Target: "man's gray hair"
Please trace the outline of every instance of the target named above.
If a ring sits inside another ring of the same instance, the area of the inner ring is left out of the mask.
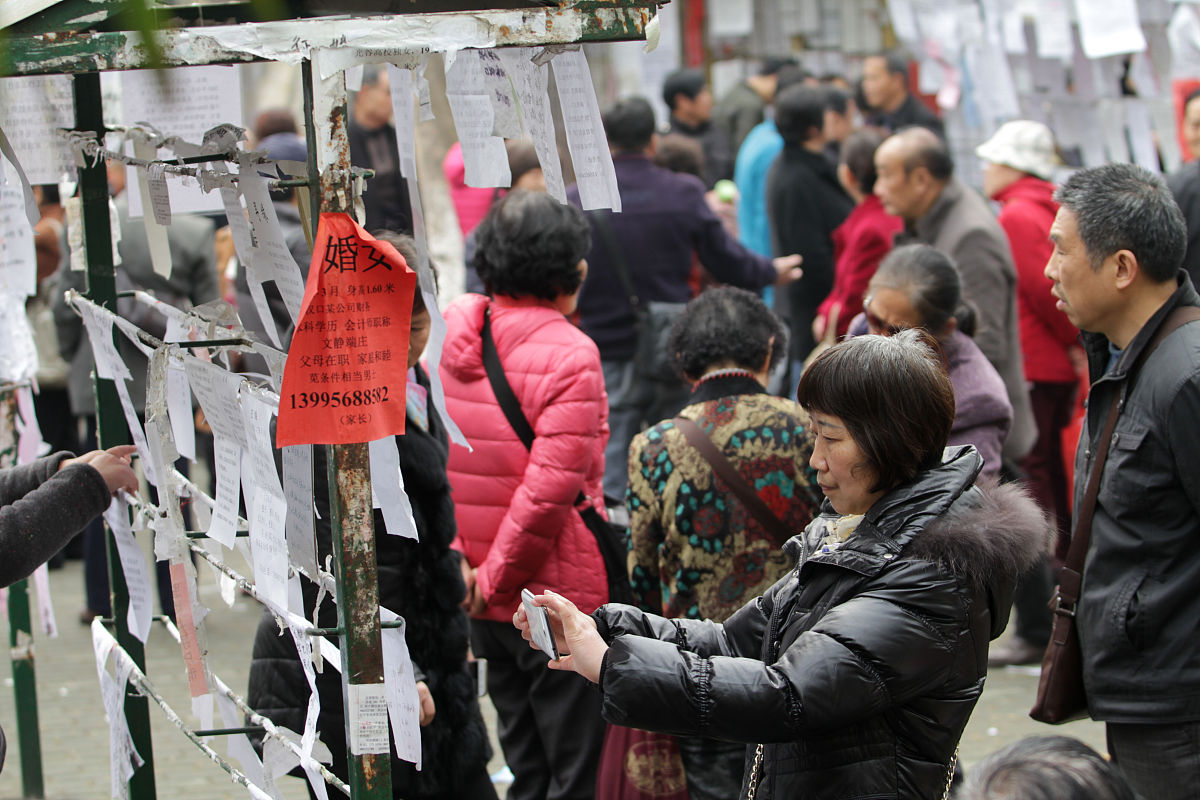
[[[1123,163],[1113,163],[1074,173],[1055,194],[1055,199],[1075,216],[1079,234],[1094,268],[1098,268],[1104,259],[1121,250],[1130,250],[1137,259],[1139,268],[1155,281],[1161,283],[1174,279],[1184,259],[1187,243],[1187,223],[1163,178],[1139,166]]]
[[[1136,794],[1116,767],[1087,745],[1073,738],[1062,736],[1027,737],[990,755],[969,771],[956,796],[960,800],[1138,800]]]

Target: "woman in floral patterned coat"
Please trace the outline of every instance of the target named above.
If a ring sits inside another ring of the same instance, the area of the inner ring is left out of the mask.
[[[634,438],[629,455],[630,484],[627,498],[631,514],[630,574],[637,602],[643,609],[672,618],[708,619],[720,623],[751,599],[763,593],[795,564],[782,548],[785,539],[765,529],[671,420],[665,420]],[[679,368],[693,389],[681,416],[694,421],[792,534],[802,531],[819,510],[821,496],[809,460],[813,447],[808,415],[794,401],[767,394],[765,386],[769,372],[787,353],[785,330],[779,320],[753,293],[729,287],[709,290],[692,302],[673,328],[669,342]],[[744,745],[705,739],[680,739],[680,748],[692,800],[736,797],[742,781]]]

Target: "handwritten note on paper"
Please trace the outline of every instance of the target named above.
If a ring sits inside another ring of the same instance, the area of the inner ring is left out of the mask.
[[[287,545],[292,562],[304,569],[313,577],[317,574],[314,515],[312,449],[309,445],[296,445],[282,448],[283,471],[285,499],[287,503],[287,520],[286,531]]]
[[[1147,44],[1140,22],[1136,0],[1109,0],[1099,3],[1088,0],[1074,0],[1084,52],[1090,58],[1100,58],[1113,55],[1146,51]]]
[[[326,784],[312,760],[314,748],[317,742],[316,727],[320,711],[320,701],[314,668],[312,642],[304,628],[294,624],[288,624],[310,690],[301,742],[301,749],[305,756],[302,763],[312,789],[318,800],[328,800]]]
[[[511,176],[503,139],[495,135],[496,117],[493,107],[493,91],[488,85],[477,51],[464,49],[446,69],[446,90],[457,133],[462,146],[465,170],[465,184],[475,187],[498,187],[511,185]]]
[[[0,184],[0,291],[19,295],[22,299],[37,292],[36,253],[33,230],[26,215],[24,194],[21,186],[14,180]],[[6,169],[6,162],[0,161],[0,169]]]
[[[235,542],[241,478],[241,453],[245,435],[237,400],[237,390],[242,380],[211,363],[188,357],[184,363],[190,384],[214,433],[214,450],[216,466],[216,501],[208,536],[231,549]]]
[[[167,370],[167,397],[168,413],[176,447],[180,455],[192,461],[196,461],[194,414],[191,403],[191,391],[182,363],[172,360]]]
[[[144,555],[132,533],[128,513],[128,506],[123,500],[114,499],[104,515],[115,541],[130,600],[126,624],[131,634],[144,643],[147,639],[153,618],[152,586]]]
[[[256,168],[247,161],[243,161],[239,179],[239,186],[245,199],[248,222],[252,235],[252,243],[247,264],[251,271],[248,277],[259,284],[266,280],[274,280],[294,323],[298,318],[305,288],[303,277],[287,245],[279,220],[264,179],[257,172]]]
[[[398,628],[386,628],[381,631],[383,661],[388,713],[398,756],[421,769],[422,760],[421,747],[419,698],[416,689],[415,675],[405,636],[406,627],[402,625]],[[388,609],[380,607],[382,621],[390,622],[401,619]]]
[[[193,588],[185,571],[185,566],[180,560],[170,564],[171,585],[181,640],[182,654],[188,679],[189,691],[192,699],[209,694],[204,655],[201,650],[197,634],[196,622],[193,616]]]
[[[347,723],[350,735],[349,750],[354,755],[389,753],[388,720],[388,709],[384,684],[361,684],[349,683],[347,687]]]
[[[216,119],[223,120],[239,127],[243,127],[240,68],[222,66],[177,67],[161,75],[149,70],[114,73],[120,83],[121,111],[119,118],[132,122],[148,122],[165,135],[179,137],[189,143],[199,144]],[[195,181],[176,178],[168,181],[171,206],[176,213],[207,213],[221,210],[221,200],[215,193],[203,193]],[[142,199],[136,192],[130,196],[129,218],[139,218],[144,214]],[[129,185],[135,185],[136,176],[130,172],[128,179]]]
[[[387,533],[413,539],[419,538],[410,501],[404,490],[402,475],[400,469],[398,448],[394,436],[389,436],[369,443],[371,481],[375,507],[380,508],[384,518]]]
[[[276,438],[277,446],[297,444],[340,444],[365,442],[404,432],[407,356],[412,300],[417,277],[392,245],[369,235],[347,214],[322,213],[303,305],[285,368]]]
[[[496,50],[473,50],[479,61],[485,84],[491,97],[494,115],[493,134],[501,138],[512,139],[521,138],[524,133],[516,101],[513,95],[513,87],[506,69],[506,64]]]
[[[288,608],[288,549],[285,531],[287,519],[287,504],[274,462],[270,426],[274,411],[273,405],[253,394],[243,394],[241,398],[241,411],[247,438],[244,461],[248,466],[248,473],[255,486],[250,502],[250,539],[255,581],[260,592],[279,609]]]
[[[65,140],[57,135],[56,128],[74,129],[73,87],[70,77],[62,75],[0,79],[0,127],[6,132],[14,152],[32,184],[57,184],[64,174],[74,174],[76,167],[73,155]]]
[[[545,65],[536,65],[532,61],[536,48],[505,48],[496,51],[504,64],[515,91],[526,127],[533,142],[546,182],[547,192],[565,205],[566,201],[565,185],[556,142],[554,123],[548,96],[549,67]]]
[[[118,659],[115,678],[109,673],[107,665],[117,643],[98,618],[92,622],[92,638],[102,702],[109,727],[110,745],[110,796],[114,798],[128,798],[128,781],[137,769],[143,765],[143,760],[136,751],[123,709],[125,689],[133,664],[128,658]]]
[[[611,156],[601,118],[598,104],[585,57],[582,51],[567,51],[556,55],[552,62],[569,148],[574,166],[583,210],[610,208],[614,211],[621,211],[621,201]]]

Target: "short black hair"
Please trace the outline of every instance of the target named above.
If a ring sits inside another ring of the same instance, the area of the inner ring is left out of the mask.
[[[783,91],[793,86],[804,84],[812,75],[802,67],[798,65],[787,65],[781,69],[777,76],[775,97],[777,98]]]
[[[866,195],[870,195],[873,191],[877,176],[874,158],[875,153],[886,137],[883,132],[875,128],[864,128],[852,132],[842,144],[840,151],[840,161],[845,165],[858,183],[861,191]]]
[[[877,54],[873,56],[884,60],[887,71],[891,74],[896,74],[903,75],[907,80],[910,59],[908,55],[902,51],[898,50],[891,50],[886,52]]]
[[[787,66],[797,66],[799,62],[794,58],[789,56],[785,57],[775,56],[765,58],[762,62],[758,71],[759,75],[767,76],[772,75],[777,75],[781,69]]]
[[[912,480],[920,472],[940,464],[955,416],[954,393],[936,340],[922,329],[906,329],[890,337],[867,335],[846,339],[823,352],[802,375],[797,390],[797,400],[806,410],[840,417],[851,437],[867,457],[867,465],[877,478],[871,492],[888,490]]]
[[[989,755],[969,771],[957,794],[962,800],[1134,800],[1137,796],[1120,769],[1083,742],[1066,736],[1039,736],[1024,738]]]
[[[835,86],[823,86],[828,95],[828,109],[840,115],[846,115],[852,95],[849,91]]]
[[[707,82],[704,72],[699,69],[681,69],[670,73],[664,80],[662,91],[662,97],[669,109],[674,110],[677,96],[681,94],[692,100],[703,91]]]
[[[746,370],[759,371],[770,356],[770,367],[774,368],[787,353],[787,333],[780,319],[753,292],[733,287],[717,287],[708,290],[690,302],[671,328],[667,344],[679,370],[686,378],[697,380],[716,365],[731,362]]]
[[[648,100],[643,97],[636,96],[620,100],[603,114],[603,123],[607,139],[611,148],[619,153],[636,153],[644,151],[653,137],[656,125],[654,111]]]
[[[652,160],[655,164],[676,173],[682,173],[702,177],[705,161],[703,149],[698,140],[692,137],[676,133],[669,133],[659,137]]]
[[[577,266],[591,248],[590,228],[583,212],[572,205],[560,203],[548,194],[517,189],[495,202],[476,230],[475,266],[488,294],[501,294],[513,297],[533,297],[550,300],[573,293],[580,287],[581,279]]]
[[[946,142],[928,128],[918,125],[910,125],[899,129],[894,135],[906,138],[911,141],[911,148],[904,165],[907,174],[920,167],[924,167],[934,179],[942,182],[949,181],[954,171],[954,163]]]
[[[418,256],[416,241],[412,235],[388,230],[378,230],[372,234],[376,239],[390,243],[401,255],[410,269],[417,272]],[[417,314],[427,309],[419,284],[415,289],[412,307],[412,313]],[[437,291],[438,273],[436,265],[430,259],[429,268],[435,284],[432,290]]]
[[[824,126],[824,114],[829,102],[829,94],[825,88],[803,85],[796,85],[788,88],[775,98],[775,122],[779,133],[786,144],[801,144],[811,138],[814,128],[819,136]]]
[[[1158,284],[1174,280],[1185,256],[1188,232],[1187,223],[1164,179],[1137,165],[1121,163],[1114,163],[1074,172],[1055,194],[1055,200],[1074,215],[1080,237],[1095,269],[1108,257],[1121,250],[1129,250],[1136,258],[1140,269]]]
[[[373,64],[368,63],[363,65],[363,72],[361,82],[361,86],[376,86],[386,73],[386,65],[377,63]]]

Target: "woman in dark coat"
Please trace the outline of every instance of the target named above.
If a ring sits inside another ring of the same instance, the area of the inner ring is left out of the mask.
[[[444,425],[427,401],[430,380],[418,362],[429,336],[430,317],[419,292],[415,295],[409,353],[410,378],[406,434],[396,437],[403,481],[413,509],[419,541],[387,533],[381,510],[374,511],[380,604],[406,619],[406,639],[421,694],[421,771],[392,754],[392,797],[428,800],[494,800],[497,796],[485,769],[491,752],[476,693],[476,681],[467,668],[468,620],[461,605],[466,593],[458,552],[449,548],[457,531],[447,475],[448,441]],[[290,634],[282,634],[269,610],[262,618],[255,639],[249,680],[248,703],[257,711],[295,732],[302,731],[310,691]],[[341,675],[329,664],[316,678],[321,707],[316,730],[333,755],[332,771],[345,781],[348,771]],[[327,481],[315,480],[317,507],[322,510],[317,523],[318,560],[323,563],[332,550]],[[317,616],[321,627],[337,626],[337,607],[326,597]],[[416,259],[409,237],[380,234],[412,262]],[[316,586],[302,578],[305,608],[313,608],[317,595]],[[323,448],[315,449],[314,475],[325,476]]]
[[[723,623],[665,618],[613,603],[587,617],[549,591],[535,601],[549,608],[560,649],[570,653],[551,667],[574,670],[600,686],[605,718],[613,723],[676,734],[718,737],[748,745],[741,797],[846,800],[853,798],[942,798],[948,789],[960,737],[984,684],[988,642],[1004,629],[1015,578],[1045,550],[1049,527],[1036,506],[1019,488],[976,486],[981,460],[971,446],[944,448],[954,416],[953,391],[928,334],[910,329],[891,337],[867,336],[844,341],[820,355],[801,380],[797,394],[818,432],[811,462],[826,498],[821,515],[785,546],[799,566]],[[527,636],[528,620],[520,608],[513,621]]]

